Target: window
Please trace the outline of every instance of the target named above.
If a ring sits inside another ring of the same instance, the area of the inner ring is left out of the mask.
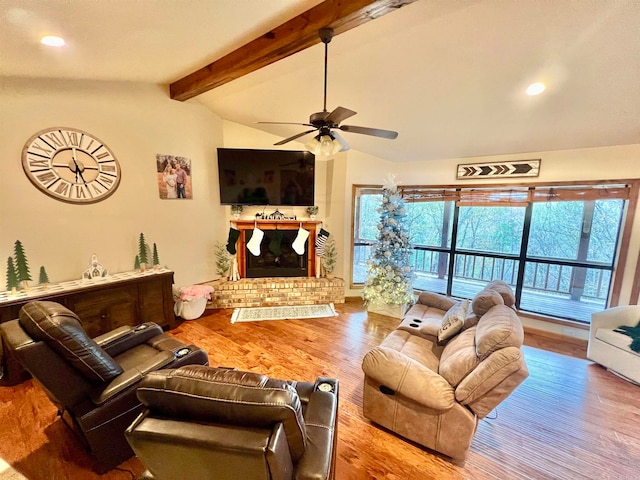
[[[352,282],[355,285],[363,285],[366,280],[367,272],[367,267],[366,262],[371,253],[371,246],[375,243],[378,232],[377,226],[380,216],[378,211],[382,201],[382,194],[380,188],[358,188],[354,200],[354,228]]]
[[[519,307],[524,310],[590,322],[591,313],[606,308],[612,277],[617,242],[624,204],[622,199],[565,201],[532,204],[531,224]]]
[[[592,312],[602,310],[607,306],[625,206],[629,188],[619,185],[599,185],[577,186],[556,187],[474,188],[442,189],[414,187],[404,189],[403,194],[407,203],[409,228],[413,246],[414,288],[466,298],[474,296],[489,280],[500,279],[510,284],[516,293],[516,305],[520,310],[589,323]],[[366,262],[371,246],[376,241],[381,189],[369,187],[356,187],[354,191],[354,247],[352,284],[364,284],[366,278]]]

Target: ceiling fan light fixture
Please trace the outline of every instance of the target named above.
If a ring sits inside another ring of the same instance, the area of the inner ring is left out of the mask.
[[[344,139],[338,132],[335,131],[331,134],[334,139],[334,143],[339,143],[341,148],[337,151],[339,152],[343,152],[347,151],[351,148],[350,147],[346,142]]]
[[[318,136],[313,137],[309,142],[304,145],[304,148],[308,151],[316,155],[319,150],[320,143],[319,140],[320,135],[316,135]]]
[[[331,135],[321,135],[320,142],[320,156],[327,156],[332,155],[339,152],[342,146],[337,142],[335,140]]]
[[[342,140],[335,137],[331,133],[327,134],[320,134],[315,137],[305,145],[305,149],[317,156],[330,156],[340,152],[348,150],[349,146]]]

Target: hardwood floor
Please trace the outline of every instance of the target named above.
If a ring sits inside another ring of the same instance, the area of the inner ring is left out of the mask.
[[[456,465],[369,422],[361,415],[363,374],[360,367],[362,356],[397,326],[398,320],[365,312],[359,299],[348,299],[346,304],[335,306],[340,315],[334,318],[230,324],[231,310],[219,310],[197,320],[185,322],[170,333],[181,340],[201,346],[209,353],[211,365],[232,366],[276,377],[312,381],[318,376],[337,377],[340,381],[339,438],[337,460],[337,480],[389,479],[394,480],[465,479],[606,479],[638,478],[640,467],[640,389],[582,358],[583,352],[572,345],[565,346],[557,340],[527,334],[524,348],[530,377],[489,416],[497,418],[481,420],[465,465]],[[105,479],[131,479],[131,473],[115,469],[100,477],[91,471],[91,460],[70,432],[55,416],[55,409],[38,387],[28,381],[15,387],[0,387],[0,456],[30,480]],[[134,457],[120,466],[136,475],[143,471],[140,462]]]

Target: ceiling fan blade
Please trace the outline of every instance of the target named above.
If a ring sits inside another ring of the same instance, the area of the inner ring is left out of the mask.
[[[338,106],[325,118],[325,123],[333,125],[337,125],[344,120],[353,116],[356,115],[357,112],[351,110],[344,107]]]
[[[274,122],[264,121],[254,122],[257,124],[265,124],[284,125],[297,125],[308,126],[312,127],[314,125],[307,123],[285,122]]]
[[[394,139],[398,137],[398,132],[387,130],[356,126],[344,125],[337,128],[343,131],[352,133],[356,133],[375,136],[378,137],[390,139]]]
[[[316,131],[315,127],[314,129],[303,132],[292,136],[285,139],[274,144],[274,146],[277,146],[285,144],[291,141],[308,134]]]

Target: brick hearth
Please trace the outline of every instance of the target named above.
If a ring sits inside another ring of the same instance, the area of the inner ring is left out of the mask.
[[[206,284],[213,287],[212,301],[208,304],[206,308],[225,308],[271,306],[294,305],[306,305],[326,303],[345,303],[345,287],[344,280],[339,278],[324,278],[288,277],[286,278],[256,278],[250,279],[244,278],[238,281],[230,281],[223,279],[210,282]]]

